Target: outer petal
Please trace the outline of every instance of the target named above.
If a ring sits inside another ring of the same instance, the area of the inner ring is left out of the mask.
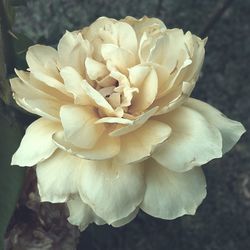
[[[78,157],[90,160],[102,160],[111,158],[115,156],[119,153],[120,149],[120,139],[118,138],[111,137],[105,133],[101,136],[94,147],[90,149],[85,149],[77,147],[71,144],[65,140],[64,132],[62,131],[61,131],[54,134],[53,137],[54,142],[56,143],[58,147],[70,153],[71,154],[78,156]]]
[[[30,70],[34,76],[45,84],[58,90],[67,95],[69,95],[68,94],[62,82],[61,81],[60,75],[57,68],[57,64],[58,56],[57,51],[53,48],[49,46],[39,45],[35,45],[30,47],[29,48],[26,55],[26,59]]]
[[[69,214],[68,221],[73,225],[75,225],[79,227],[80,231],[81,231],[85,230],[90,223],[94,222],[99,225],[105,224],[105,223],[102,219],[95,215],[95,214],[91,208],[85,203],[80,199],[81,198],[77,196],[67,201],[67,205],[69,210]]]
[[[89,161],[89,165],[85,165],[84,170],[81,174],[79,185],[79,192],[82,200],[90,206],[98,216],[105,220],[109,224],[124,218],[133,212],[142,201],[144,194],[144,183],[143,170],[142,166],[136,165],[121,165],[111,160],[107,161]]]
[[[46,159],[52,155],[56,148],[56,144],[52,141],[52,135],[61,128],[60,123],[55,122],[41,118],[34,122],[28,127],[24,136],[18,149],[13,156],[11,164],[13,165],[26,166],[32,166]]]
[[[120,227],[125,225],[132,221],[137,215],[139,211],[139,208],[136,209],[130,214],[126,217],[120,220],[116,221],[111,224],[114,227]]]
[[[140,128],[134,132],[132,132],[121,137],[121,149],[119,155],[117,156],[117,160],[126,164],[140,160],[145,159],[143,158],[149,157],[156,147],[168,138],[171,132],[171,128],[168,125],[158,121],[150,120]]]
[[[69,195],[73,194],[77,192],[77,181],[79,174],[82,170],[82,168],[86,161],[65,152],[61,150],[57,150],[50,158],[43,162],[38,164],[36,170],[38,181],[38,188],[40,196],[42,201],[48,201],[53,203],[60,202],[64,202],[68,199]]]
[[[213,107],[208,104],[198,100],[191,98],[189,98],[185,105],[186,106],[192,109],[197,111],[204,116],[209,123],[219,129],[220,133],[221,133],[223,142],[223,150],[222,148],[223,153],[225,153],[229,151],[237,142],[245,131],[246,131],[243,125],[239,122],[230,119],[226,117],[219,111]]]
[[[162,144],[152,157],[162,165],[174,171],[180,172],[189,170],[196,166],[202,165],[215,158],[218,158],[222,156],[222,139],[218,129],[213,126],[207,121],[198,112],[186,107],[180,107],[179,109],[175,110],[167,115],[160,116],[159,120],[167,123],[172,129],[171,135],[167,141]]]
[[[20,106],[29,112],[54,120],[58,120],[59,116],[59,112],[61,104],[57,99],[42,91],[24,82],[23,82],[18,78],[14,78],[10,80],[12,91],[13,89],[13,95],[15,100],[19,106]]]
[[[94,146],[102,134],[104,132],[105,128],[103,124],[94,124],[99,119],[96,116],[96,114],[92,108],[75,105],[64,105],[61,109],[60,113],[63,129],[64,127],[65,137],[73,144],[81,148],[86,148],[88,149],[94,147]]]
[[[151,159],[145,162],[146,167],[145,170],[146,186],[146,190],[144,200],[141,205],[141,209],[147,213],[153,216],[165,219],[174,219],[183,215],[188,214],[194,214],[197,208],[205,197],[206,195],[206,183],[204,175],[202,169],[198,167],[184,173],[180,173],[174,172],[160,165]]]
[[[53,48],[49,46],[47,46],[36,44],[38,45],[36,45],[29,47],[29,48],[26,55],[26,59],[28,64],[31,71],[42,71],[42,72],[47,68],[48,71],[53,70],[53,68],[49,68],[56,64],[57,58],[57,51]],[[50,73],[52,72],[47,72]]]

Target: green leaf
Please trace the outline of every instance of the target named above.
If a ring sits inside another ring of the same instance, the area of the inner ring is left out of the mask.
[[[20,142],[22,135],[20,128],[15,124],[11,124],[4,115],[0,113],[0,250],[4,249],[4,235],[10,219],[14,211],[20,192],[22,185],[25,172],[25,169],[14,166],[10,166],[11,159],[12,155],[17,148]]]

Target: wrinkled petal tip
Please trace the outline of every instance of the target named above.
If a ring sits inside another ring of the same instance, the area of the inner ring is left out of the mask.
[[[67,197],[66,196],[62,197],[50,194],[47,192],[43,192],[41,188],[41,185],[38,183],[37,185],[40,198],[41,202],[59,203],[65,203],[67,201]]]

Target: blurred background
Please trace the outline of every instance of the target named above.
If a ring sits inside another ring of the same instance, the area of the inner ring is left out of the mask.
[[[124,227],[116,229],[109,226],[101,226],[91,225],[79,236],[78,229],[66,223],[67,212],[63,206],[47,204],[40,205],[36,198],[35,182],[34,173],[29,172],[30,186],[25,187],[18,206],[7,231],[6,241],[9,249],[18,250],[52,249],[105,250],[194,250],[243,250],[250,249],[250,154],[249,133],[246,133],[232,151],[228,153],[221,159],[212,161],[204,166],[209,194],[197,211],[196,216],[185,216],[172,221],[167,221],[151,217],[141,212],[134,221]],[[248,131],[250,127],[250,0],[145,0],[141,1],[117,0],[35,0],[27,0],[25,4],[15,7],[16,15],[12,33],[24,35],[32,41],[29,42],[55,45],[66,30],[71,31],[88,25],[101,15],[120,19],[128,15],[141,17],[145,15],[162,19],[166,24],[168,28],[178,27],[203,37],[208,36],[205,61],[201,75],[192,96],[207,102],[216,107],[229,117],[243,123]]]

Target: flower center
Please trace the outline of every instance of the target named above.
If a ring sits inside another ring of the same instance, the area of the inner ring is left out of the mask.
[[[134,93],[138,93],[139,92],[138,88],[132,87],[130,86],[129,82],[120,81],[111,81],[114,82],[112,86],[102,87],[98,86],[98,90],[101,95],[105,98],[114,109],[118,109],[123,110],[123,114],[128,112],[128,108],[131,104]]]

